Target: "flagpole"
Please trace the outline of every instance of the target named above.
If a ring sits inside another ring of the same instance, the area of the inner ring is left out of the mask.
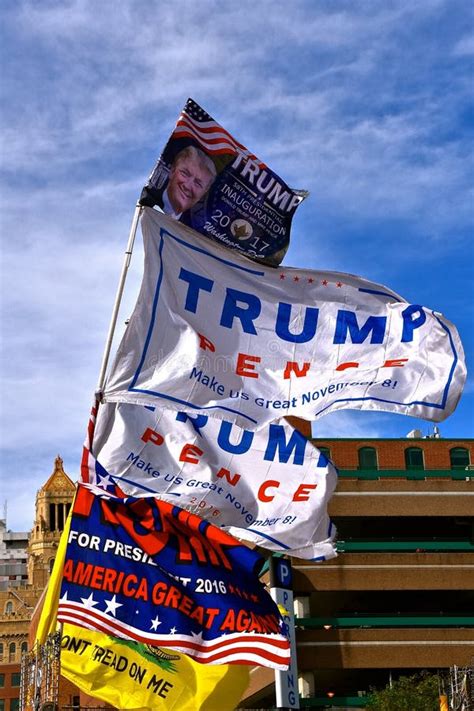
[[[105,382],[107,368],[113,339],[118,315],[127,274],[131,259],[137,229],[140,216],[143,207],[137,202],[131,224],[128,241],[126,249],[113,309],[101,365],[96,393],[99,399],[102,393]]]

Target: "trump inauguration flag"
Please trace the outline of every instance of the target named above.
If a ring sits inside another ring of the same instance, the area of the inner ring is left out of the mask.
[[[292,217],[301,201],[309,194],[305,191],[291,189],[282,179],[242,145],[195,102],[189,98],[139,200],[142,205],[158,206],[168,214],[209,238],[267,264],[276,265],[280,263],[288,247]]]
[[[308,559],[324,560],[335,556],[334,540],[336,531],[327,514],[327,503],[336,486],[337,473],[333,465],[300,433],[282,419],[264,427],[258,431],[245,430],[226,420],[123,403],[106,403],[99,406],[91,452],[87,452],[83,480],[99,485],[104,481],[115,483],[127,494],[139,497],[151,494],[191,511],[238,537],[269,549]]]
[[[461,393],[466,374],[462,347],[456,328],[440,314],[421,305],[408,303],[384,286],[347,274],[281,267],[277,269],[261,267],[208,241],[151,208],[146,208],[141,221],[145,244],[145,271],[139,298],[117,354],[104,394],[106,401],[142,404],[206,414],[232,421],[247,429],[257,429],[279,417],[291,414],[310,420],[343,408],[390,411],[440,422],[454,410]]]
[[[257,577],[264,559],[228,534],[197,516],[153,497],[140,498],[126,497],[80,483],[75,500],[63,571],[63,580],[58,608],[58,620],[126,639],[183,653],[204,664],[240,663],[285,669],[289,661],[289,642],[282,632],[283,623],[277,607]]]

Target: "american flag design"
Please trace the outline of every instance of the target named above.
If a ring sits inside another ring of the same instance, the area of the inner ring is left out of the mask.
[[[215,526],[173,505],[152,497],[142,498],[124,497],[106,479],[102,479],[102,488],[79,483],[73,510],[58,611],[58,620],[126,639],[183,653],[204,664],[238,663],[286,669],[291,658],[283,621],[277,607],[257,577],[263,561],[260,555]]]
[[[190,137],[198,141],[208,154],[218,155],[225,154],[235,155],[237,153],[241,153],[257,162],[260,167],[264,168],[266,164],[263,163],[241,143],[240,143],[191,98],[189,98],[183,110],[180,115],[173,133],[174,138]]]
[[[81,481],[85,483],[96,483],[92,478],[91,480],[90,472],[94,472],[95,468],[95,459],[92,455],[92,446],[96,421],[99,406],[99,402],[96,398],[92,406],[88,423],[86,436],[82,451],[81,466]]]

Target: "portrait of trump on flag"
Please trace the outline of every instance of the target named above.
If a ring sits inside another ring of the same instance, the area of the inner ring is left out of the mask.
[[[192,145],[180,149],[172,161],[167,180],[163,177],[167,171],[161,160],[151,177],[147,190],[153,195],[153,203],[161,207],[165,213],[169,214],[173,218],[179,220],[184,213],[192,208],[208,191],[216,176],[216,168],[211,158],[202,150]]]

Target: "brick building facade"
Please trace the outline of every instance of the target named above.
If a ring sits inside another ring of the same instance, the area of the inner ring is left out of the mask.
[[[383,687],[400,675],[410,675],[422,669],[443,674],[453,665],[470,665],[474,656],[474,440],[468,439],[423,438],[416,430],[405,439],[318,439],[312,441],[330,457],[339,470],[338,486],[328,509],[338,530],[338,558],[320,564],[293,559],[298,679],[302,708],[364,708],[369,687]],[[251,685],[242,704],[243,708],[273,708],[275,703],[273,673],[266,670],[253,670]],[[293,420],[294,424],[309,438],[309,423]]]

